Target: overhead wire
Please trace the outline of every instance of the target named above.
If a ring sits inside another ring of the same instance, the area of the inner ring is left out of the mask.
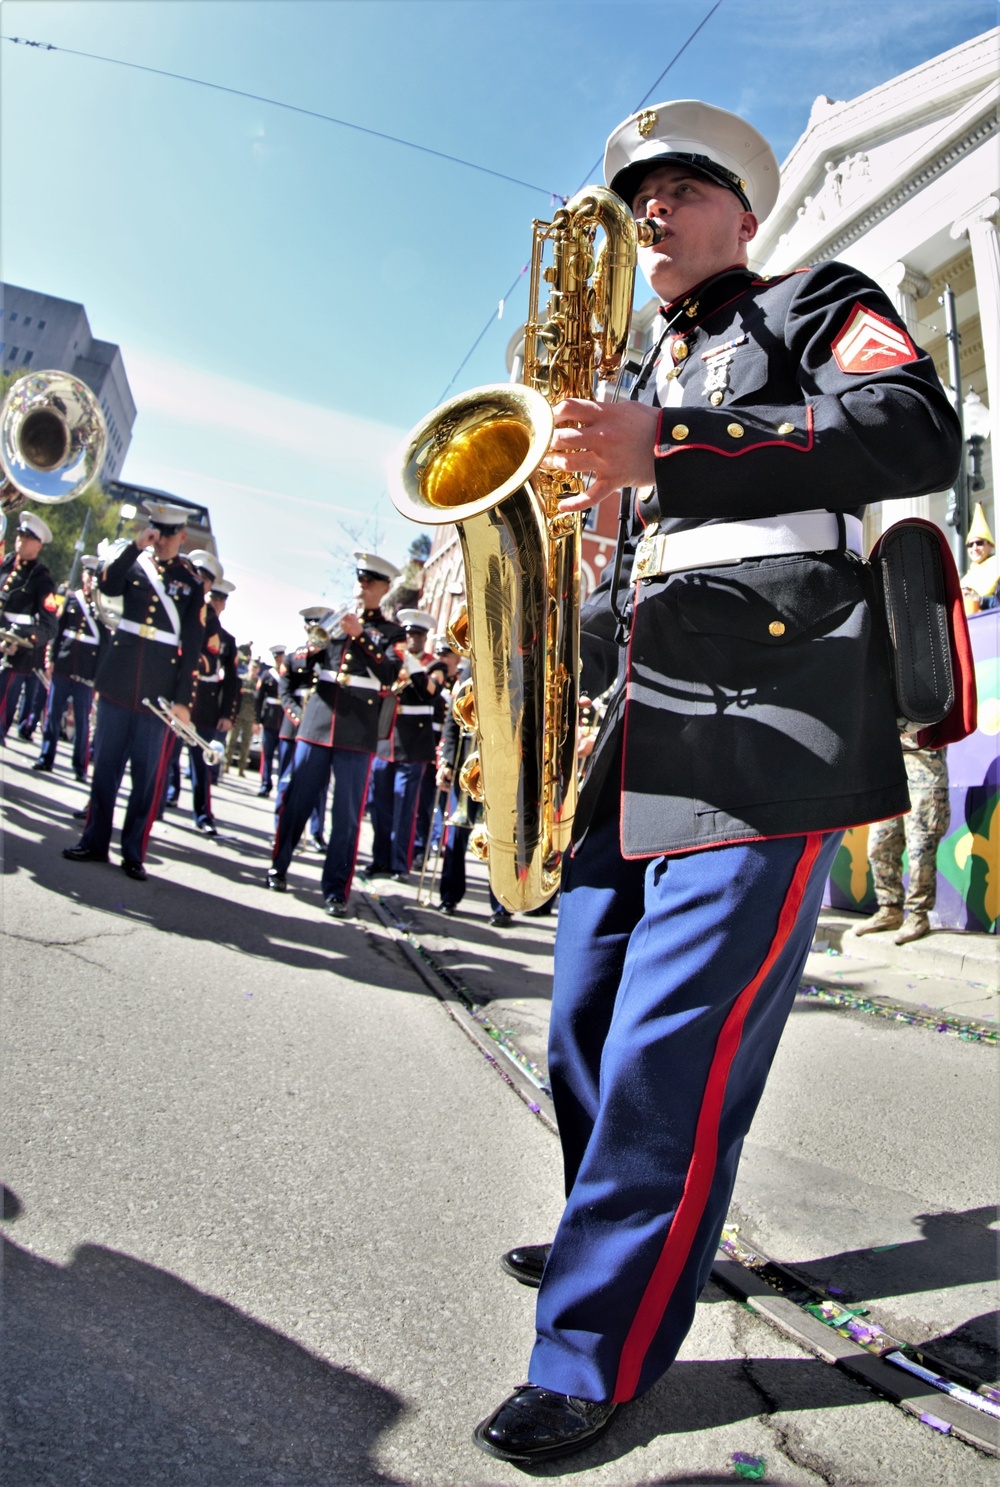
[[[15,36],[0,35],[0,40],[49,52],[57,52],[191,84],[197,86],[267,105],[356,132],[452,163],[553,198],[564,199],[559,193],[480,164],[416,142],[298,105],[209,80],[154,67],[136,62]]]
[[[442,401],[455,384],[462,371],[477,349],[497,319],[501,318],[507,300],[517,287],[527,270],[526,264],[520,270],[506,294],[498,303],[498,310],[492,313],[483,326],[439,397],[438,402]],[[693,41],[722,4],[724,0],[716,0],[643,96],[630,112],[635,113],[646,103]],[[599,156],[593,165],[584,175],[577,189],[582,189],[601,166],[603,157]],[[562,197],[564,203],[568,198]]]

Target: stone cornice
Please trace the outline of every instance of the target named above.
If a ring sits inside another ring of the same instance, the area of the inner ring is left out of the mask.
[[[994,113],[981,120],[922,169],[888,193],[866,211],[844,226],[824,244],[815,248],[808,256],[811,263],[821,263],[838,257],[843,251],[953,166],[964,156],[981,145],[1000,131],[1000,121]]]
[[[996,223],[1000,207],[1000,199],[995,195],[990,195],[962,215],[951,227],[951,237],[956,240],[969,235],[971,228],[979,224]]]

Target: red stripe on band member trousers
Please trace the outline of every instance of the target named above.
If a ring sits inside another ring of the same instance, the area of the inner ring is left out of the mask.
[[[566,1169],[567,1202],[538,1296],[535,1343],[528,1376],[533,1384],[587,1399],[624,1401],[647,1389],[670,1366],[689,1328],[724,1224],[739,1157],[795,994],[841,832],[751,842],[644,862],[621,858],[616,814],[594,824],[567,870],[560,902],[550,1043],[550,1070]]]

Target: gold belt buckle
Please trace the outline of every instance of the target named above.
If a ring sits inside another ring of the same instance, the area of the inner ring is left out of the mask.
[[[149,639],[154,638],[155,634],[155,626],[147,623],[140,623],[140,635],[142,638]]]

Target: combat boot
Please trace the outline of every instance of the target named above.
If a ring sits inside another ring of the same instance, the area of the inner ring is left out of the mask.
[[[909,915],[904,925],[894,939],[895,944],[902,945],[926,936],[930,931],[929,919],[926,913],[918,911]]]
[[[853,932],[858,936],[871,933],[875,933],[899,929],[902,925],[904,920],[903,911],[899,906],[891,905],[882,905],[871,918],[855,928]]]

